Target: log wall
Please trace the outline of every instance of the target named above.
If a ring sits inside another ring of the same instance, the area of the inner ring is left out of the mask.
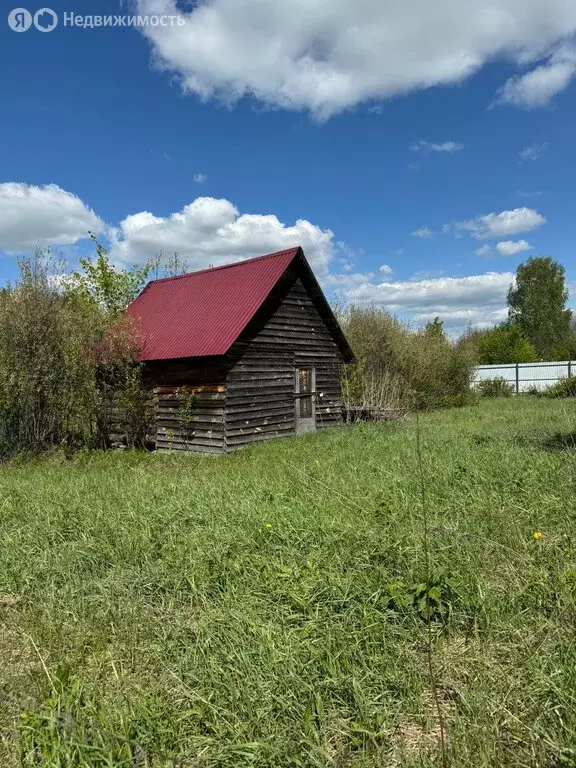
[[[225,403],[225,386],[181,386],[177,387],[163,386],[154,388],[154,405],[156,424],[156,450],[181,451],[196,451],[220,453],[225,452],[225,431],[224,427]],[[185,404],[190,396],[192,400],[190,411],[186,415]]]
[[[295,421],[294,375],[297,367],[314,367],[316,371],[316,422],[318,427],[339,423],[341,418],[340,379],[341,354],[326,324],[319,314],[308,292],[300,280],[292,278],[287,285],[281,285],[259,313],[257,327],[252,326],[233,347],[229,356],[230,366],[226,381],[226,446],[229,451],[259,440],[294,434]]]
[[[225,452],[225,393],[226,361],[220,358],[212,359],[201,359],[166,361],[157,361],[147,365],[144,374],[145,380],[152,389],[156,431],[155,437],[156,449],[162,451],[194,451],[221,453]],[[188,419],[184,410],[189,397],[193,399]]]

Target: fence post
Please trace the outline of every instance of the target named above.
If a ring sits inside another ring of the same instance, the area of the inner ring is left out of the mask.
[[[571,377],[572,375],[572,362],[570,359],[568,362],[568,377]]]
[[[519,365],[520,364],[516,363],[516,393],[518,396],[519,392]]]

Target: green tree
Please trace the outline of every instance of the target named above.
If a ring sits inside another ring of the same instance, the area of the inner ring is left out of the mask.
[[[538,354],[532,345],[526,338],[518,326],[513,324],[505,323],[477,334],[475,341],[478,363],[482,365],[521,363],[534,362],[538,360]]]
[[[531,343],[541,359],[548,360],[564,356],[571,344],[571,326],[572,313],[566,306],[568,295],[565,283],[565,270],[563,266],[549,257],[532,257],[518,267],[515,284],[510,287],[508,295],[509,318],[512,324],[516,325]]]
[[[115,269],[109,258],[108,250],[99,242],[93,233],[88,233],[96,248],[95,258],[88,257],[78,259],[82,270],[73,272],[67,280],[66,285],[68,292],[77,294],[93,300],[105,311],[112,314],[120,314],[140,292],[147,281],[152,265],[148,263],[141,267],[134,266],[121,270]]]
[[[434,320],[426,324],[425,329],[425,333],[431,336],[436,337],[445,338],[444,329],[444,324],[439,317],[435,317]]]
[[[187,273],[189,270],[188,262],[180,257],[177,251],[166,257],[161,250],[150,262],[150,278],[155,279],[178,276]]]

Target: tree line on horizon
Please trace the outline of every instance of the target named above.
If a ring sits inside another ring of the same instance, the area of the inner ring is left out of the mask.
[[[576,356],[576,332],[572,312],[567,306],[568,294],[563,266],[549,257],[532,257],[518,267],[516,277],[507,294],[508,314],[507,320],[489,329],[470,329],[456,340],[448,338],[440,316],[420,328],[412,327],[379,305],[336,307],[337,314],[356,356],[356,363],[345,367],[343,385],[344,402],[394,410],[465,405],[474,401],[475,394],[471,385],[474,367],[483,364],[508,364],[571,359]]]

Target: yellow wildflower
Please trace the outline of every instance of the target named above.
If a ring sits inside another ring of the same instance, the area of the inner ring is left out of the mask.
[[[269,523],[266,523],[264,527],[268,530],[270,530],[272,527],[273,526]]]
[[[535,531],[533,534],[533,538],[534,540],[538,540],[542,538],[543,534],[540,532],[539,531]]]

